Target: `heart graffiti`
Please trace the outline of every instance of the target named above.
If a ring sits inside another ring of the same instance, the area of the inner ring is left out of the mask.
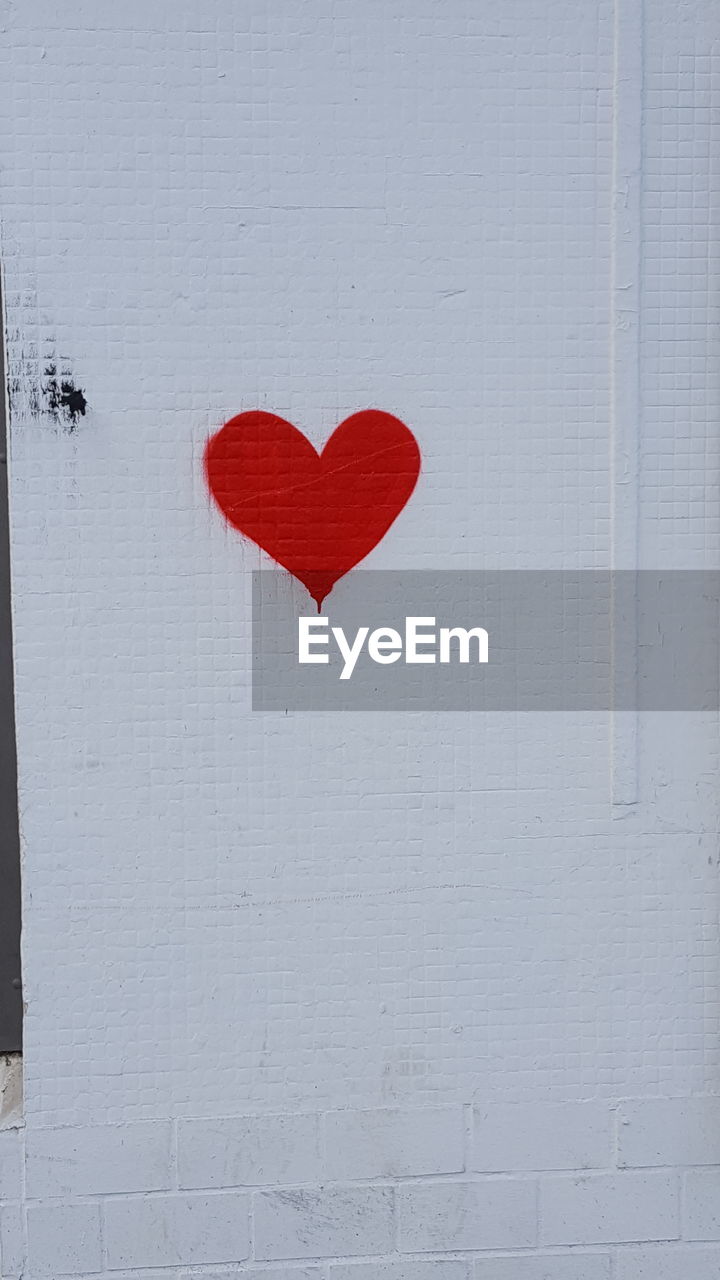
[[[232,418],[208,441],[205,454],[205,469],[209,490],[228,521],[304,584],[319,608],[337,581],[352,569],[380,542],[411,496],[420,473],[421,454],[413,433],[398,418],[379,410],[370,409],[353,414],[340,423],[320,453],[293,424],[265,411],[247,411]]]

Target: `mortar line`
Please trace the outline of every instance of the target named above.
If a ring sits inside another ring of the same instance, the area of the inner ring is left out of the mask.
[[[639,560],[639,461],[641,416],[640,353],[642,235],[641,230],[643,52],[643,0],[614,0],[614,36],[610,336],[610,433],[611,571],[611,700],[610,788],[614,816],[621,817],[638,801],[638,710],[619,711],[614,705],[619,658],[617,630],[620,623],[630,657],[626,691],[637,702],[637,604],[634,591],[621,613],[614,574],[622,570],[637,571]]]

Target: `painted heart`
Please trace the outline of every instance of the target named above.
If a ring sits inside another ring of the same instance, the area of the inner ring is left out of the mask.
[[[319,607],[336,582],[358,563],[378,544],[412,495],[420,470],[420,450],[412,432],[397,418],[385,412],[371,409],[352,414],[337,427],[320,454],[296,427],[274,414],[254,410],[234,416],[207,442],[205,468],[209,490],[228,521],[304,584]]]

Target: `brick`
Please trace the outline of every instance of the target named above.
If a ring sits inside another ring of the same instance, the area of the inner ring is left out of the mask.
[[[39,1199],[96,1194],[166,1190],[171,1188],[171,1151],[172,1129],[169,1123],[149,1123],[29,1130],[26,1139],[26,1174],[28,1196]]]
[[[291,1116],[242,1117],[219,1121],[196,1120],[180,1121],[178,1133],[179,1180],[181,1188],[228,1187],[265,1184],[269,1185],[320,1180],[322,1175],[320,1143],[320,1120],[317,1115],[302,1115]]]
[[[244,1260],[249,1254],[249,1197],[236,1193],[211,1195],[177,1195],[109,1201],[105,1203],[105,1241],[109,1269],[228,1263]]]
[[[650,1172],[646,1173],[594,1174],[583,1177],[549,1177],[541,1180],[540,1199],[541,1242],[548,1245],[601,1244],[675,1239],[679,1234],[679,1199],[677,1178],[670,1173]]]
[[[465,1125],[461,1107],[453,1108],[418,1110],[381,1109],[377,1110],[330,1112],[325,1118],[328,1178],[340,1180],[462,1172],[464,1168]]]
[[[319,1267],[305,1267],[292,1266],[257,1270],[253,1268],[249,1269],[245,1268],[219,1271],[202,1271],[182,1272],[178,1273],[178,1280],[324,1280],[323,1270]],[[146,1280],[136,1273],[128,1280]],[[158,1280],[168,1280],[167,1271],[160,1276]]]
[[[683,1237],[687,1239],[704,1240],[720,1240],[720,1169],[691,1171],[686,1174],[683,1196]]]
[[[324,1273],[321,1267],[315,1266],[304,1267],[293,1264],[287,1267],[254,1269],[240,1264],[223,1264],[219,1269],[195,1268],[188,1270],[152,1270],[112,1271],[112,1280],[325,1280]],[[73,1278],[73,1280],[97,1280],[97,1276],[93,1274]]]
[[[717,1280],[720,1276],[720,1249],[711,1249],[663,1246],[650,1249],[630,1249],[621,1251],[616,1255],[615,1270],[615,1280]]]
[[[511,1172],[515,1171],[608,1168],[611,1163],[612,1137],[611,1114],[609,1107],[598,1102],[554,1104],[530,1103],[487,1106],[474,1109],[472,1169],[488,1172]]]
[[[181,1273],[179,1280],[324,1280],[324,1273],[320,1267],[303,1267],[292,1266],[287,1267],[264,1269],[242,1269],[238,1271],[228,1272],[201,1272]]]
[[[393,1259],[371,1263],[331,1265],[328,1272],[329,1280],[468,1280],[470,1263],[454,1260],[438,1260],[426,1261]]]
[[[623,1103],[619,1115],[618,1142],[619,1162],[621,1166],[686,1165],[720,1164],[720,1097],[700,1097],[680,1099],[658,1099]]]
[[[0,1205],[0,1275],[6,1280],[21,1276],[25,1268],[24,1227],[22,1206],[18,1203]]]
[[[393,1191],[389,1188],[333,1188],[297,1189],[256,1193],[254,1209],[255,1231],[255,1256],[261,1260],[382,1254],[391,1250],[394,1245]]]
[[[21,1198],[22,1192],[22,1131],[18,1129],[0,1130],[0,1200],[16,1200]]]
[[[99,1204],[55,1204],[51,1205],[31,1205],[27,1211],[28,1255],[29,1272],[33,1275],[53,1276],[98,1271],[102,1269],[102,1254]]]
[[[403,1187],[398,1194],[398,1210],[400,1229],[400,1248],[405,1252],[450,1251],[465,1249],[520,1248],[535,1245],[537,1237],[536,1187],[534,1179],[519,1180],[499,1179],[474,1182],[426,1183]]]
[[[471,1280],[611,1280],[611,1260],[609,1255],[587,1254],[567,1255],[557,1255],[493,1258],[476,1260]]]
[[[120,1272],[112,1271],[112,1280],[177,1280],[181,1273],[174,1270],[170,1271],[166,1269],[158,1270],[137,1270]],[[231,1272],[226,1270],[222,1273],[211,1273],[203,1272],[200,1280],[233,1280],[243,1274],[234,1268]],[[74,1276],[72,1280],[99,1280],[96,1273],[87,1273],[81,1276]],[[194,1280],[198,1280],[198,1273],[186,1273]]]

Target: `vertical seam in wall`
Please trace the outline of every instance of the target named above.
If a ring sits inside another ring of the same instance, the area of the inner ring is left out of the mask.
[[[171,1190],[176,1191],[180,1191],[179,1178],[179,1122],[176,1117],[171,1123],[170,1171],[171,1175]]]
[[[328,1167],[327,1127],[327,1113],[324,1111],[319,1113],[318,1118],[318,1141],[320,1161],[320,1166],[322,1170],[327,1171]]]
[[[620,1140],[621,1110],[620,1103],[617,1103],[610,1108],[611,1130],[611,1158],[612,1166],[618,1171],[621,1167],[619,1158],[620,1152]]]
[[[685,1241],[686,1212],[687,1190],[687,1169],[678,1169],[677,1173],[678,1181],[678,1218],[679,1230],[678,1241]]]
[[[610,343],[610,490],[611,571],[638,570],[639,462],[641,408],[640,365],[642,124],[643,76],[643,0],[615,0],[614,17],[613,125],[612,168]],[[611,720],[611,797],[614,816],[620,816],[638,801],[638,711],[613,709]],[[635,646],[637,624],[635,593],[624,594],[621,629],[616,585],[613,578],[611,605],[612,695],[614,704],[618,659],[616,648],[618,628],[630,652],[622,654],[624,670],[632,662],[625,690],[630,696],[637,693]]]
[[[102,1272],[106,1273],[108,1269],[108,1260],[106,1242],[105,1201],[101,1198],[98,1203],[99,1219],[100,1253]]]
[[[467,1174],[471,1171],[475,1148],[474,1117],[474,1108],[472,1104],[465,1104],[464,1109],[464,1139],[463,1168],[462,1172]]]
[[[392,1234],[393,1242],[393,1253],[398,1254],[401,1252],[400,1247],[400,1229],[398,1199],[399,1182],[396,1182],[389,1187],[393,1230]]]
[[[255,1219],[255,1207],[257,1195],[257,1191],[251,1190],[248,1197],[248,1261],[256,1261],[256,1242]]]
[[[393,1246],[393,1254],[401,1254],[400,1237],[400,1213],[398,1192],[402,1184],[398,1182],[392,1189],[392,1197],[391,1201],[392,1209],[392,1220],[393,1230],[392,1234]]]
[[[22,1234],[21,1246],[23,1273],[29,1271],[28,1258],[29,1241],[27,1207],[27,1130],[23,1124],[21,1131],[22,1157],[21,1162],[21,1185],[19,1189],[20,1201],[20,1219]],[[24,1097],[24,1070],[23,1073],[23,1117],[25,1112]],[[0,1269],[0,1280],[2,1280],[2,1273]]]

